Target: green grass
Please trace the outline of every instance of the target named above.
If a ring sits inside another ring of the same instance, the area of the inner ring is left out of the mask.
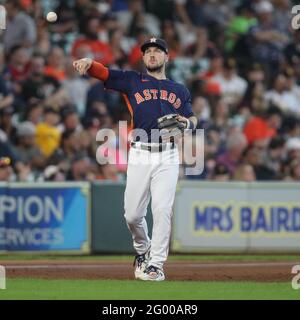
[[[198,261],[238,261],[300,261],[300,255],[268,255],[264,254],[258,255],[233,255],[235,254],[227,255],[209,255],[201,254],[195,255],[170,255],[167,261],[183,261],[187,260]],[[134,255],[48,255],[26,254],[0,254],[0,262],[6,260],[10,260],[14,261],[21,260],[48,260],[48,259],[57,261],[61,260],[80,261],[123,261],[132,261]]]
[[[293,290],[290,283],[270,283],[248,282],[207,282],[185,281],[167,281],[159,283],[152,283],[139,281],[117,280],[56,280],[34,279],[19,279],[7,279],[7,290],[0,290],[0,300],[9,299],[53,299],[65,299],[70,300],[79,299],[116,300],[120,299],[139,300],[149,300],[154,299],[158,300],[181,299],[185,300],[224,299],[236,299],[240,300],[245,299],[277,299],[300,300],[300,290]]]
[[[167,281],[160,283],[152,283],[139,281],[117,280],[57,280],[35,279],[7,278],[7,290],[0,290],[0,300],[9,299],[83,299],[116,300],[120,299],[145,300],[149,300],[153,299],[157,300],[182,299],[184,300],[223,299],[295,299],[300,300],[300,290],[294,290],[289,282],[283,283],[238,282],[236,281],[227,282],[189,281]],[[236,255],[170,255],[168,261],[188,260],[201,261],[205,262],[210,261],[214,262],[221,261],[300,261],[300,255]],[[57,261],[61,260],[80,261],[123,261],[132,261],[133,256],[129,255],[125,255],[117,256],[113,255],[99,256],[56,255],[16,254],[5,254],[0,256],[0,266],[2,261],[7,260],[15,261],[22,260],[40,261],[38,260],[49,259]]]

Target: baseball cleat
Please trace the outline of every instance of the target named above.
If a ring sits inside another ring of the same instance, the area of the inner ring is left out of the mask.
[[[147,267],[144,272],[139,278],[140,279],[146,281],[161,281],[165,280],[165,276],[163,270],[151,265]]]
[[[150,250],[144,254],[140,255],[136,255],[135,258],[133,266],[136,266],[135,271],[135,277],[136,279],[140,279],[140,278],[143,274],[147,266],[150,259]]]

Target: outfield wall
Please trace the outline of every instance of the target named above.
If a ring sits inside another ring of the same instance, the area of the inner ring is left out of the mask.
[[[133,253],[132,242],[124,217],[124,196],[125,184],[104,181],[92,183],[18,183],[0,184],[0,251],[42,252],[83,253]],[[179,181],[174,205],[173,228],[171,243],[171,251],[180,253],[225,252],[234,252],[238,253],[266,251],[271,252],[300,252],[300,183],[242,183],[232,182],[228,183]],[[147,219],[151,236],[152,219],[150,209],[148,209]]]
[[[43,251],[80,253],[85,252],[90,252],[91,241],[90,224],[90,183],[10,183],[6,184],[2,183],[0,186],[0,251],[37,252]]]
[[[256,183],[234,182],[227,183],[182,181],[178,185],[174,209],[173,232],[171,246],[172,251],[177,252],[257,252],[261,251],[276,252],[300,252],[300,183],[294,183],[254,182]]]
[[[91,225],[92,233],[92,251],[96,253],[133,253],[132,240],[125,221],[124,214],[124,199],[125,183],[122,182],[118,183],[106,181],[102,182],[96,182],[92,184],[92,227]],[[152,216],[149,208],[146,218],[150,231],[152,227]]]

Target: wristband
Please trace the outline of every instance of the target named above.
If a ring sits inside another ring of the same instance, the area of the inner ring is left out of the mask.
[[[88,72],[89,75],[98,79],[102,81],[106,81],[108,79],[109,75],[109,69],[105,67],[105,66],[100,63],[93,61],[90,67],[87,72]]]
[[[190,130],[188,129],[194,130],[195,128],[195,126],[193,122],[188,119],[187,120],[187,125],[186,130]]]

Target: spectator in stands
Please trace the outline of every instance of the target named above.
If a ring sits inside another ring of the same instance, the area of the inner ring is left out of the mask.
[[[94,134],[90,131],[88,129],[84,129],[79,132],[76,132],[76,138],[78,150],[81,150],[82,153],[84,153],[91,159],[95,158],[96,151],[98,146],[96,139],[97,134],[98,130]]]
[[[288,37],[279,30],[273,18],[274,7],[271,2],[263,0],[263,1],[258,2],[255,6],[256,13],[258,18],[258,24],[252,27],[249,32],[252,38],[250,48],[252,52],[252,56],[254,60],[260,62],[265,68],[270,79],[272,79],[272,76],[278,72],[279,68],[279,64],[282,58],[282,51],[284,47],[288,42]]]
[[[100,23],[98,18],[91,17],[86,21],[86,25],[85,29],[84,36],[75,41],[72,48],[72,56],[77,59],[81,57],[78,53],[78,49],[83,46],[87,46],[92,54],[91,58],[105,65],[113,64],[114,60],[114,56],[110,46],[106,43],[98,39],[98,33],[100,29]]]
[[[145,2],[144,0],[145,6],[145,11],[150,13],[154,15],[161,21],[171,20],[175,20],[174,10],[175,12],[174,0],[163,0],[165,1],[157,0],[152,0],[150,1],[146,0]],[[115,3],[122,2],[120,3],[126,4],[127,0],[117,0],[113,2]]]
[[[62,86],[67,95],[70,104],[75,106],[77,112],[82,118],[86,113],[87,96],[92,84],[84,77],[80,77],[74,69],[72,65],[72,61],[66,61],[66,78],[63,82]],[[103,86],[102,82],[97,81],[97,88]]]
[[[271,89],[267,91],[265,95],[265,99],[268,104],[272,104],[276,106],[282,110],[283,111],[287,111],[287,106],[284,100],[284,94],[286,90],[287,86],[286,82],[287,82],[286,76],[282,73],[276,75],[273,81],[273,84]]]
[[[123,176],[119,174],[117,168],[115,164],[112,164],[109,163],[98,166],[99,174],[94,177],[98,180],[104,180],[117,181],[121,181],[123,180]]]
[[[6,137],[1,134],[1,130],[0,133],[0,158],[3,157],[7,157],[11,160],[13,167],[18,159],[13,149],[13,145],[6,139]]]
[[[38,149],[35,143],[36,135],[36,130],[35,126],[31,122],[25,121],[20,124],[17,128],[17,141],[16,145],[15,152],[18,158],[22,163],[30,165],[31,169],[36,170],[41,170],[45,164],[45,159],[42,154],[39,148]]]
[[[41,178],[42,181],[54,181],[56,182],[65,181],[65,173],[57,166],[51,165],[47,167],[46,167]]]
[[[262,161],[268,169],[272,170],[275,178],[280,180],[281,176],[282,164],[286,156],[286,143],[285,141],[281,136],[277,137],[272,138],[268,146],[268,149],[266,149],[262,156],[263,157]]]
[[[197,126],[200,130],[202,123],[202,122],[207,121],[210,119],[211,109],[210,111],[210,106],[208,102],[204,97],[200,96],[195,96],[192,101],[192,109],[194,113],[198,120],[198,126]]]
[[[291,21],[293,16],[292,15],[291,1],[289,0],[273,0],[274,8],[274,20],[276,24],[277,28],[281,33],[286,35],[288,37],[291,30]]]
[[[47,158],[53,154],[53,153],[58,147],[60,143],[60,136],[61,136],[60,132],[57,128],[57,124],[58,124],[60,120],[60,116],[58,111],[50,107],[47,107],[44,112],[44,117],[43,122],[39,123],[36,128],[36,143],[42,152],[43,155]]]
[[[276,106],[271,106],[265,113],[264,117],[256,116],[252,116],[249,120],[245,125],[244,129],[244,133],[247,138],[249,144],[252,144],[257,141],[262,140],[268,142],[270,138],[277,136],[277,131],[280,127],[282,122],[282,113],[279,108],[275,107]]]
[[[216,164],[213,170],[211,178],[213,181],[217,181],[222,182],[229,181],[230,179],[230,174],[228,168],[223,164]]]
[[[284,105],[285,103],[287,109],[286,111],[292,115],[299,117],[300,115],[300,108],[299,104],[300,96],[300,87],[296,82],[295,74],[292,68],[288,68],[285,70],[286,80],[287,78],[286,85],[286,90],[284,93],[283,97]]]
[[[11,81],[11,86],[14,87],[18,82],[22,82],[26,80],[29,75],[30,71],[30,56],[28,52],[25,47],[21,46],[18,45],[11,48],[11,49],[8,56],[8,62],[7,66],[4,71],[4,76],[5,80],[10,81]],[[14,90],[19,93],[20,89],[18,90]]]
[[[53,47],[50,52],[47,58],[47,64],[44,69],[44,73],[45,75],[53,78],[60,82],[62,82],[66,77],[65,71],[66,59],[64,52],[61,48],[57,47]]]
[[[81,181],[90,180],[94,179],[94,175],[91,171],[91,162],[89,158],[85,156],[77,156],[72,162],[70,171],[68,173],[67,180],[76,181]]]
[[[247,146],[247,140],[243,133],[239,132],[234,132],[228,136],[226,143],[226,150],[224,154],[219,156],[217,159],[217,163],[225,165],[228,169],[232,176],[239,165],[241,161],[243,151],[244,151]]]
[[[14,97],[12,93],[8,90],[7,84],[4,80],[3,77],[0,76],[0,110],[5,108],[11,106],[14,101]]]
[[[160,36],[159,20],[153,15],[149,13],[145,12],[143,2],[142,0],[132,0],[128,2],[128,11],[119,12],[118,16],[118,20],[123,27],[123,28],[128,30],[128,36],[135,38],[138,31],[142,28],[146,30],[150,35]]]
[[[229,53],[235,50],[235,45],[241,43],[245,36],[248,32],[251,27],[257,25],[257,20],[254,15],[254,9],[253,4],[249,1],[242,1],[241,5],[237,8],[236,13],[237,13],[230,22],[226,30],[225,35],[226,35],[225,50]]]
[[[28,14],[23,11],[19,0],[10,0],[5,2],[5,6],[7,14],[8,21],[4,35],[3,41],[5,50],[8,53],[14,46],[19,45],[23,46],[31,50],[36,40],[37,34],[36,30],[36,26],[32,18]]]
[[[5,57],[4,48],[2,47],[0,47],[0,71],[1,75],[4,69],[5,59]]]
[[[99,147],[96,136],[99,129],[112,128],[118,136],[118,120],[130,121],[130,116],[119,94],[104,89],[103,83],[88,77],[79,77],[72,67],[72,54],[77,58],[92,57],[112,68],[143,70],[140,46],[150,36],[163,37],[169,43],[171,59],[168,68],[167,78],[187,84],[193,100],[193,109],[198,119],[198,129],[205,129],[204,170],[201,175],[187,177],[181,167],[181,178],[227,181],[238,175],[240,180],[254,180],[253,169],[257,180],[289,179],[297,182],[297,162],[300,158],[299,86],[300,82],[300,31],[290,29],[290,0],[272,0],[272,4],[266,0],[244,1],[172,0],[96,1],[92,0],[58,1],[50,6],[58,15],[58,21],[52,24],[45,21],[43,2],[21,1],[24,10],[20,7],[17,0],[8,0],[8,28],[4,33],[4,44],[0,51],[0,156],[11,158],[14,171],[9,177],[10,181],[61,181],[66,179],[81,180],[100,178],[118,179],[127,167],[118,162],[116,166],[104,166],[102,172],[97,164],[92,162]],[[30,163],[33,136],[17,136],[17,128],[22,128],[24,121],[28,121],[36,127],[37,145],[46,161],[38,165]],[[126,151],[117,149],[114,155],[120,163],[126,156]],[[128,130],[123,130],[120,134],[122,140],[127,141]],[[117,138],[112,144],[112,148],[120,143]],[[20,25],[26,33],[20,37]]]
[[[233,58],[229,58],[225,60],[225,61],[223,70],[221,74],[218,74],[211,78],[211,81],[219,84],[221,88],[221,93],[223,98],[226,103],[228,103],[233,110],[241,100],[245,93],[247,88],[247,84],[246,80],[237,75],[237,67],[236,62]]]
[[[204,151],[206,156],[215,157],[219,155],[222,151],[224,152],[222,144],[222,138],[220,129],[217,127],[212,125],[208,127],[207,127],[205,131],[205,146]]]
[[[222,56],[218,54],[216,54],[212,56],[209,62],[209,66],[208,69],[203,72],[201,72],[198,74],[198,78],[208,82],[209,81],[210,81],[214,78],[212,77],[218,76],[222,73],[223,69],[224,60]]]
[[[276,179],[278,174],[277,172],[275,173],[272,168],[268,168],[266,164],[267,163],[264,163],[266,155],[265,154],[265,149],[263,148],[259,148],[255,146],[250,146],[244,151],[243,158],[243,163],[246,164],[251,165],[254,170],[255,174],[257,180],[272,180]]]
[[[170,20],[166,20],[162,22],[161,29],[162,37],[168,44],[169,61],[171,61],[177,56],[178,56],[182,54],[182,47],[180,41],[179,36],[176,30],[175,24]]]
[[[71,106],[66,106],[62,111],[62,124],[60,127],[61,132],[68,131],[74,131],[79,132],[83,130],[82,125],[81,125],[79,116],[75,109]]]
[[[109,34],[109,42],[112,49],[113,54],[113,58],[115,65],[116,65],[120,68],[124,68],[126,69],[129,65],[126,52],[122,46],[122,42],[123,36],[124,38],[123,32],[120,28],[116,28],[116,29],[111,30]]]
[[[294,30],[293,39],[288,43],[284,49],[284,55],[287,62],[291,67],[300,63],[300,29],[296,29],[298,30]]]
[[[299,140],[300,143],[300,119],[294,118],[296,117],[289,116],[284,119],[281,128],[283,137],[284,137],[287,142],[291,139],[295,140]]]
[[[176,12],[178,15],[182,23],[191,28],[194,26],[207,26],[208,22],[208,20],[204,10],[205,1],[201,0],[177,0],[175,1],[176,5]]]
[[[236,170],[234,174],[233,180],[237,181],[252,182],[256,180],[254,169],[251,165],[247,164],[241,164]]]
[[[300,180],[300,160],[296,160],[291,163],[291,176],[292,180],[297,181],[299,182]]]
[[[186,54],[191,55],[192,59],[199,65],[202,70],[207,70],[209,60],[217,56],[221,56],[219,51],[214,43],[210,41],[208,31],[207,29],[202,27],[198,27],[195,32],[196,36],[196,40],[189,46],[185,49],[186,53]]]
[[[26,120],[32,123],[36,126],[42,121],[43,115],[43,110],[44,110],[42,105],[38,103],[31,103],[33,104],[29,104],[25,111],[24,115],[24,119],[26,122]]]
[[[86,110],[85,116],[86,118],[90,118],[101,114],[102,113],[106,113],[107,111],[107,104],[106,106],[107,98],[107,93],[104,89],[103,83],[102,83],[98,81],[92,83],[87,93]],[[116,103],[119,103],[119,99],[118,102]]]
[[[239,105],[239,107],[247,107],[251,112],[256,113],[261,113],[268,108],[268,101],[266,101],[265,96],[266,86],[265,81],[265,75],[260,65],[255,63],[248,69],[250,69],[247,74],[248,86],[244,96],[242,100]]]
[[[60,85],[58,81],[54,78],[49,76],[46,76],[44,72],[45,64],[44,58],[40,55],[34,55],[31,60],[31,70],[30,68],[31,73],[29,78],[24,84],[22,90],[22,96],[25,102],[30,104],[35,103],[41,103],[39,102],[50,104],[52,100],[53,100],[61,94],[60,90]]]
[[[36,51],[43,55],[43,56],[47,56],[51,49],[51,35],[48,29],[48,25],[47,21],[45,21],[44,17],[37,20],[37,32]]]
[[[64,164],[64,168],[70,169],[71,168],[71,164],[75,157],[83,153],[84,151],[85,150],[80,150],[81,146],[78,141],[78,133],[77,133],[73,130],[67,130],[62,133],[61,138],[60,146],[56,149],[48,160],[48,163],[52,165],[56,165],[63,162]]]
[[[11,159],[7,157],[0,157],[0,182],[8,182],[11,180],[12,176],[12,174]]]
[[[146,29],[140,28],[140,29],[136,31],[136,42],[132,47],[129,53],[128,59],[131,66],[133,70],[142,71],[143,65],[142,58],[142,54],[140,49],[141,45],[145,42],[148,37],[148,34]]]
[[[93,11],[97,13],[95,5],[90,6],[91,1],[77,0],[73,2],[73,6],[69,1],[56,1],[57,6],[54,9],[58,16],[58,20],[53,24],[49,24],[49,30],[57,35],[59,40],[57,44],[59,43],[63,48],[66,44],[68,36],[79,29],[81,33],[81,28],[85,21],[86,17],[90,15]]]
[[[88,131],[92,137],[96,137],[97,132],[98,132],[101,127],[101,125],[100,120],[96,117],[86,117],[84,121],[83,122],[84,129],[87,133]]]
[[[300,142],[298,138],[292,138],[287,141],[286,146],[288,154],[288,160],[290,163],[294,160],[300,160]]]
[[[212,109],[211,122],[213,126],[219,129],[219,132],[224,131],[227,129],[229,117],[229,106],[225,99],[221,98],[220,98],[213,107]]]
[[[16,132],[17,130],[15,125],[12,120],[13,115],[14,111],[13,107],[9,106],[0,110],[0,129],[5,136],[5,141],[10,141],[8,142],[15,143],[16,141]]]

